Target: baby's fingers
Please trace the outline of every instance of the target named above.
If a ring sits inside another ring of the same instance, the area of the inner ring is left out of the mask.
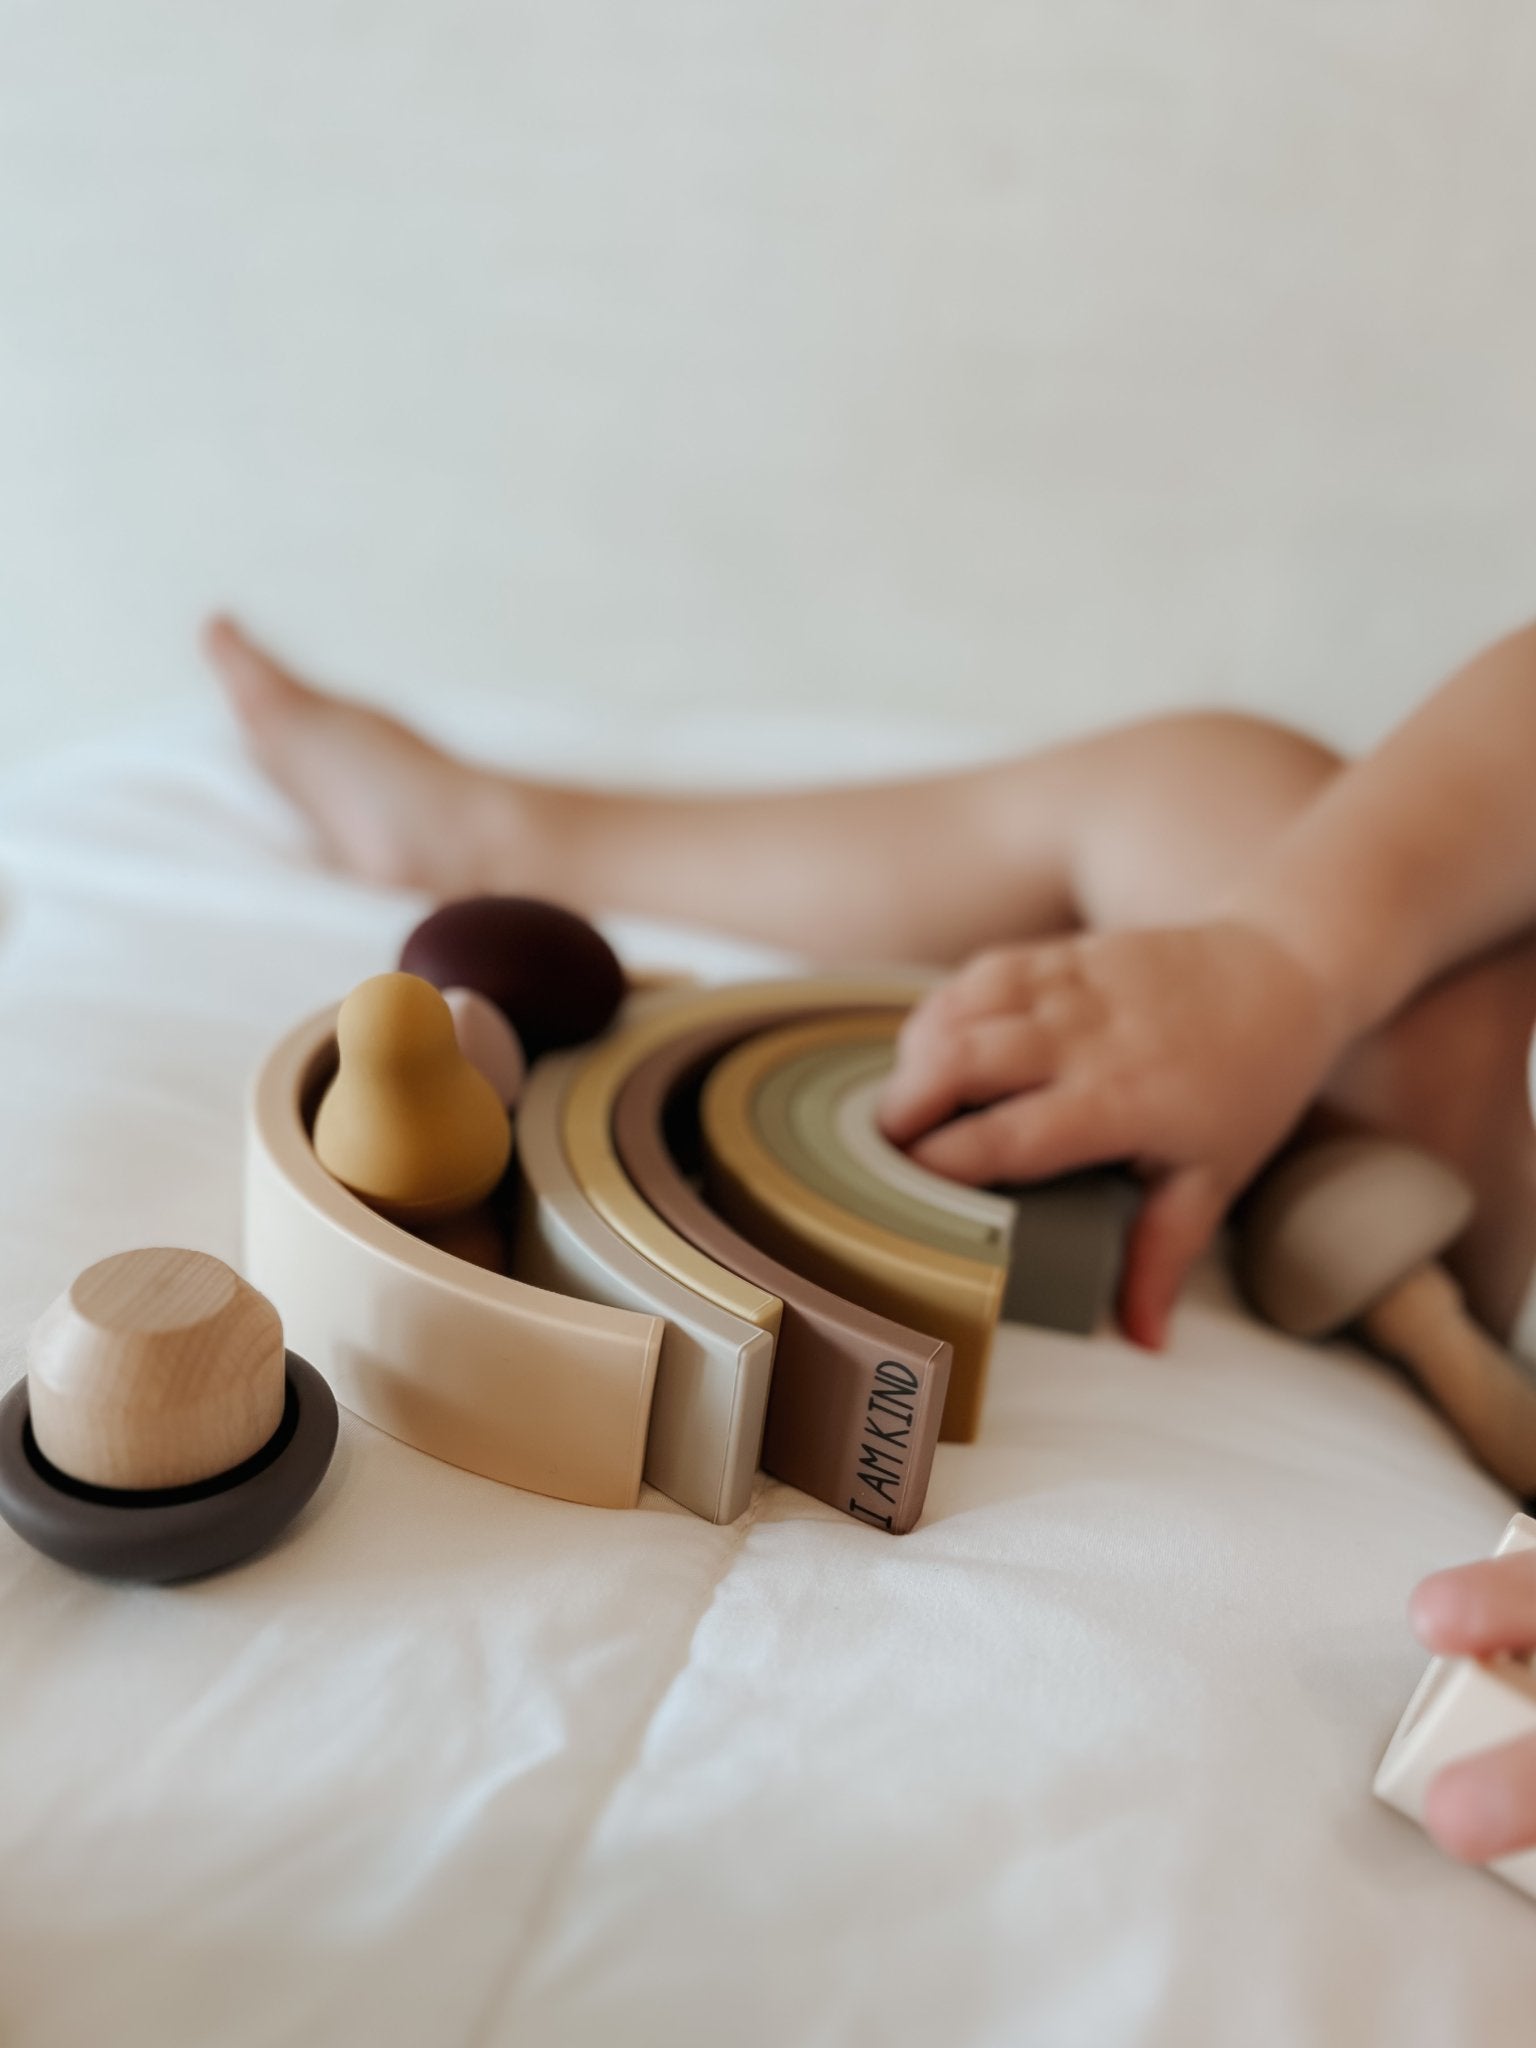
[[[1034,1018],[1013,1016],[980,1020],[961,1027],[904,1033],[880,1105],[880,1123],[887,1136],[902,1145],[964,1109],[982,1105],[1039,1085],[1053,1077],[1055,1054],[1052,1038]]]
[[[1100,1102],[1087,1092],[1061,1087],[1045,1087],[1010,1097],[976,1113],[959,1117],[926,1135],[911,1150],[919,1164],[950,1178],[976,1186],[1042,1179],[1117,1156],[1117,1133],[1106,1123]]]
[[[1144,1198],[1131,1230],[1119,1297],[1119,1318],[1128,1338],[1150,1349],[1162,1349],[1174,1303],[1192,1266],[1209,1244],[1219,1226],[1226,1206],[1222,1191],[1201,1168],[1185,1168],[1160,1181]]]
[[[1432,1837],[1443,1850],[1464,1862],[1483,1863],[1536,1845],[1536,1736],[1526,1736],[1447,1766],[1430,1783],[1425,1800],[1425,1826]]]
[[[1410,1599],[1410,1624],[1426,1648],[1441,1654],[1485,1656],[1504,1650],[1529,1651],[1536,1643],[1536,1551],[1516,1553],[1438,1572],[1422,1581]]]
[[[930,1026],[948,1028],[985,1015],[1027,1010],[1043,978],[1059,968],[1063,950],[1059,943],[1031,942],[990,948],[974,955],[919,1003],[908,1022],[912,1028],[922,1031]]]

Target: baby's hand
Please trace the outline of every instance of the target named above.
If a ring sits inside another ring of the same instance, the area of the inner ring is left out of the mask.
[[[1340,1050],[1324,989],[1280,943],[1256,927],[1227,921],[1180,929],[1129,931],[1001,948],[981,954],[918,1006],[904,1025],[880,1117],[885,1133],[936,1172],[972,1184],[1023,1182],[1106,1161],[1128,1160],[1152,1183],[1132,1234],[1120,1300],[1122,1326],[1135,1341],[1159,1347],[1182,1279],[1214,1233],[1229,1202],[1296,1121]]]
[[[1536,1734],[1470,1756],[1443,1769],[1430,1783],[1425,1802],[1425,1827],[1440,1847],[1461,1860],[1479,1864],[1536,1846]],[[1536,1552],[1526,1551],[1433,1574],[1420,1584],[1412,1597],[1409,1617],[1422,1644],[1437,1654],[1487,1656],[1503,1651],[1524,1655],[1536,1650]]]

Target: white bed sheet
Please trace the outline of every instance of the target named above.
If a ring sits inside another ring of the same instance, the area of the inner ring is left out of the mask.
[[[716,1529],[647,1491],[638,1513],[597,1512],[513,1492],[434,1463],[345,1415],[336,1463],[314,1504],[270,1553],[234,1574],[178,1589],[113,1589],[68,1574],[0,1532],[0,2043],[33,2044],[661,2044],[943,2044],[943,2048],[1528,2044],[1536,2010],[1536,1919],[1495,1880],[1454,1867],[1368,1794],[1372,1769],[1422,1664],[1402,1617],[1419,1574],[1491,1546],[1508,1505],[1389,1373],[1347,1350],[1298,1347],[1249,1322],[1213,1269],[1182,1313],[1169,1356],[1009,1329],[999,1343],[982,1441],[940,1450],[921,1527],[892,1541],[761,1477],[746,1518]],[[20,1371],[23,1328],[83,1262],[132,1242],[177,1241],[236,1256],[243,1084],[265,1047],[297,1015],[386,963],[420,907],[315,872],[294,826],[211,724],[37,771],[0,805],[0,1380]],[[631,958],[757,969],[763,958],[694,935],[622,927]],[[760,767],[829,756],[810,731],[776,726],[752,751]],[[668,734],[608,727],[610,759],[668,759]]]

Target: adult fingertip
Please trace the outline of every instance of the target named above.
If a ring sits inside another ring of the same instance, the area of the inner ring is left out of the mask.
[[[1536,1612],[1532,1611],[1527,1592],[1511,1569],[1524,1559],[1507,1557],[1445,1568],[1422,1581],[1410,1597],[1409,1618],[1415,1633],[1427,1648],[1444,1653],[1486,1655],[1498,1649],[1529,1643],[1536,1634]]]
[[[1427,1649],[1439,1648],[1448,1620],[1445,1575],[1438,1572],[1423,1580],[1414,1589],[1408,1602],[1408,1621],[1415,1636]]]
[[[1424,1797],[1424,1823],[1426,1831],[1444,1853],[1466,1864],[1481,1864],[1497,1852],[1504,1803],[1487,1770],[1480,1767],[1480,1759],[1471,1759],[1464,1763],[1450,1764],[1431,1780]]]

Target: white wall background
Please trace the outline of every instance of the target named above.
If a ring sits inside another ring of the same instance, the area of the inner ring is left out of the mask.
[[[247,8],[177,0],[0,0],[0,752],[9,757],[201,690],[191,634],[211,603],[234,605],[312,667],[430,718],[444,691],[634,709],[816,704],[981,719],[1027,737],[1174,701],[1230,700],[1288,713],[1346,741],[1367,740],[1459,655],[1536,608],[1536,10],[1517,0],[671,0],[639,8],[616,0],[268,0]]]

